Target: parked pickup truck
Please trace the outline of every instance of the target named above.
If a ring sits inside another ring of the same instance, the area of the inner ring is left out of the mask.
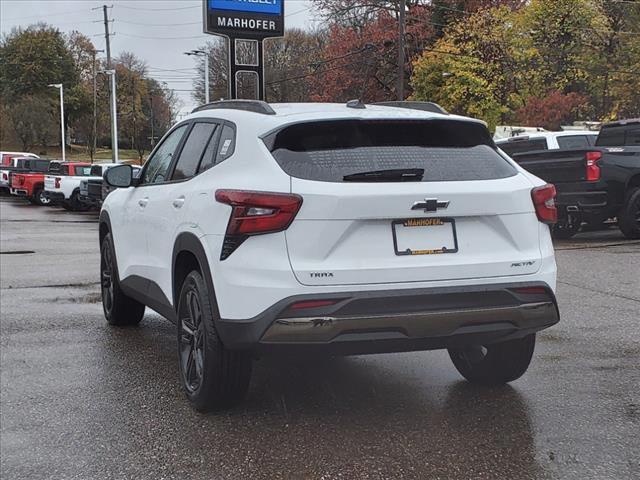
[[[39,158],[37,155],[26,152],[10,152],[0,151],[0,189],[4,192],[8,192],[10,187],[10,182],[9,180],[10,172],[17,167],[17,158]]]
[[[32,203],[39,205],[48,205],[50,201],[45,193],[44,186],[44,177],[47,172],[57,171],[60,162],[53,161],[42,159],[28,159],[24,161],[24,168],[15,170],[10,173],[11,185],[11,193],[15,195],[25,197]]]
[[[88,163],[74,162],[65,162],[60,164],[59,170],[58,174],[46,175],[44,179],[45,192],[50,201],[50,205],[59,205],[68,210],[75,211],[84,210],[83,206],[79,200],[80,183],[82,179],[88,177],[91,171],[92,165]]]
[[[119,164],[108,164],[94,165],[92,168],[91,178],[81,179],[79,199],[87,208],[100,208],[104,200],[113,189],[103,181],[103,175],[108,169]],[[134,178],[141,171],[141,167],[132,165]]]
[[[519,135],[505,139],[497,140],[496,143],[504,152],[511,156],[518,153],[528,153],[534,151],[586,148],[594,146],[597,138],[598,132],[586,130],[581,131],[577,130],[567,130],[556,132],[538,132],[525,135]]]
[[[616,216],[620,230],[628,238],[640,238],[640,118],[613,122],[603,125],[593,147],[521,152],[510,152],[511,157],[523,167],[535,175],[556,186],[559,221],[554,228],[554,235],[559,238],[569,238],[578,232],[582,223],[598,224]],[[508,153],[509,147],[516,141],[496,142],[500,148]]]

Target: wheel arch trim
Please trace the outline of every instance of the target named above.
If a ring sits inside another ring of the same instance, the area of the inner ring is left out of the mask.
[[[178,235],[174,244],[172,259],[171,279],[172,291],[172,301],[175,309],[177,306],[177,298],[179,294],[175,284],[176,262],[180,253],[186,252],[193,255],[198,263],[200,271],[204,278],[211,298],[215,301],[215,291],[211,272],[207,255],[204,247],[199,239],[195,234],[188,232],[183,232]]]

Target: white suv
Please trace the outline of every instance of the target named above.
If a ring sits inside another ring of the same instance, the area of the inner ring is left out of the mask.
[[[548,224],[555,222],[554,188],[531,175],[498,151],[483,122],[439,112],[429,104],[422,110],[348,102],[344,104],[270,104],[254,101],[221,101],[201,107],[167,133],[147,161],[139,178],[134,178],[130,166],[113,167],[104,177],[116,190],[105,200],[100,218],[102,302],[107,320],[114,325],[138,324],[147,305],[176,324],[182,384],[190,401],[200,410],[230,406],[242,399],[247,389],[254,355],[265,352],[329,352],[333,354],[359,354],[447,348],[458,371],[470,381],[488,384],[509,382],[521,376],[529,366],[537,332],[560,320],[555,298],[556,267]]]

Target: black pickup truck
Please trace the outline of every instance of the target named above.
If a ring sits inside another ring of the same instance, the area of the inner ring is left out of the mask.
[[[558,238],[569,238],[578,232],[583,222],[593,225],[600,224],[610,218],[617,218],[619,228],[627,238],[640,239],[640,119],[631,119],[604,124],[593,147],[574,149],[564,149],[511,153],[512,158],[524,168],[544,180],[555,185],[557,190],[557,203],[559,220],[552,233]]]

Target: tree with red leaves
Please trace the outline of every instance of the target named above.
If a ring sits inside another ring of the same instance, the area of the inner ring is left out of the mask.
[[[554,90],[544,97],[529,97],[526,102],[525,106],[519,109],[516,114],[518,120],[523,126],[542,127],[549,130],[560,130],[561,125],[570,123],[576,119],[581,109],[585,108],[588,101],[587,97],[574,92],[565,94],[557,90]]]

